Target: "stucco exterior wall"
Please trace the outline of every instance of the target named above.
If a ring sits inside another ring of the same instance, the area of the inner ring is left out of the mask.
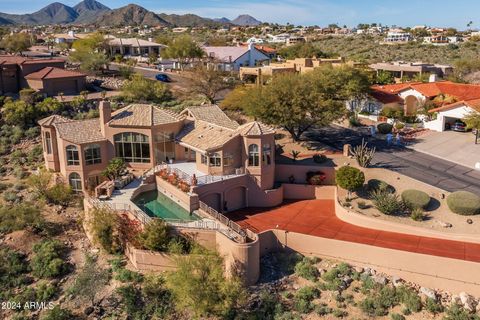
[[[326,167],[319,165],[306,165],[296,164],[292,162],[292,164],[277,164],[275,170],[275,179],[277,182],[290,183],[290,176],[293,176],[295,180],[295,183],[299,183],[302,184],[306,183],[307,173],[311,171],[315,172],[319,171],[323,172],[326,176],[324,183],[326,185],[330,185],[335,184],[335,169],[332,167]]]
[[[156,176],[156,180],[157,190],[165,195],[189,212],[193,212],[199,208],[199,201],[198,203],[199,197],[195,194],[187,194],[168,182],[164,180],[160,177]]]

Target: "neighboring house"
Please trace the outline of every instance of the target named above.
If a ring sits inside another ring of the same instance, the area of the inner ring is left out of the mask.
[[[45,68],[54,68],[65,69],[65,61],[61,59],[31,59],[23,57],[6,55],[4,56],[0,56],[0,94],[11,94],[18,93],[21,89],[30,87],[26,78],[30,74],[40,71]]]
[[[358,109],[377,115],[386,107],[402,109],[406,115],[413,115],[428,102],[437,104],[440,111],[444,107],[448,109],[453,105],[458,107],[457,102],[470,102],[480,99],[480,85],[454,83],[449,81],[438,81],[426,83],[415,82],[387,85],[378,85],[372,86],[370,96],[362,102]],[[459,116],[453,120],[462,118]]]
[[[369,67],[373,69],[378,73],[384,71],[390,72],[396,80],[401,80],[405,78],[411,79],[417,75],[430,74],[428,75],[434,74],[442,78],[452,74],[453,72],[453,67],[449,65],[445,65],[433,64],[418,62],[409,62],[397,61],[395,62],[386,62],[371,64]]]
[[[287,43],[287,42],[291,35],[287,33],[281,33],[283,34],[274,35],[268,34],[267,37],[267,42],[274,43]]]
[[[89,36],[89,34],[77,34],[73,31],[69,31],[68,33],[56,34],[53,35],[54,42],[58,44],[63,43],[71,44],[75,41],[81,39],[83,39]]]
[[[413,40],[413,38],[411,34],[407,32],[400,30],[393,30],[388,32],[386,37],[384,40],[385,43],[405,43]]]
[[[109,48],[109,52],[111,56],[119,55],[126,56],[142,56],[146,57],[152,54],[159,56],[162,49],[167,46],[153,42],[150,38],[148,41],[146,40],[135,38],[111,38],[108,42]]]
[[[461,101],[449,104],[436,108],[429,110],[430,113],[434,115],[433,120],[424,122],[425,127],[432,130],[441,132],[445,131],[448,125],[452,125],[457,119],[462,119],[466,116],[472,113],[480,113],[480,99],[473,99],[466,101]]]
[[[241,46],[231,47],[227,46],[211,47],[203,47],[206,56],[209,61],[208,65],[212,66],[216,69],[226,71],[239,71],[241,67],[252,67],[270,63],[270,57],[262,51],[257,49],[252,43],[247,46]]]
[[[29,87],[48,96],[55,96],[61,93],[68,95],[73,94],[77,94],[86,89],[86,74],[75,71],[52,67],[46,67],[39,71],[28,74],[25,78]]]
[[[283,190],[274,189],[275,169],[275,142],[273,129],[255,121],[242,125],[232,120],[215,105],[189,107],[179,114],[156,106],[143,104],[133,104],[113,112],[108,101],[101,101],[99,107],[100,117],[95,119],[81,120],[72,120],[56,115],[39,120],[43,144],[45,164],[47,169],[60,173],[75,191],[90,192],[104,180],[102,173],[112,158],[117,157],[122,158],[130,169],[142,173],[162,163],[169,163],[177,164],[191,176],[195,191],[201,201],[219,211],[230,211],[249,206],[269,206],[283,199]]]
[[[453,36],[437,35],[433,35],[429,37],[424,37],[424,43],[428,44],[437,45],[442,45],[455,44],[463,41],[463,38],[458,36]]]

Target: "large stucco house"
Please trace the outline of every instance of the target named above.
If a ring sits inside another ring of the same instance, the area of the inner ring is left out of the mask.
[[[60,173],[76,192],[92,192],[105,178],[101,175],[109,161],[116,157],[124,159],[130,169],[141,174],[157,166],[167,164],[191,184],[191,190],[197,199],[220,211],[229,211],[250,206],[271,206],[283,202],[283,191],[275,188],[275,142],[273,129],[259,122],[252,122],[241,125],[231,119],[216,105],[190,107],[178,113],[152,105],[142,104],[133,104],[112,112],[109,101],[102,101],[99,106],[100,118],[84,120],[72,120],[56,115],[40,120],[46,168]],[[184,202],[194,201],[190,199]]]

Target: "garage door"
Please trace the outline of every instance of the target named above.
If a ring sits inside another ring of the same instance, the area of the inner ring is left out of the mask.
[[[229,191],[226,195],[226,206],[228,211],[233,211],[247,207],[246,206],[246,191],[245,187],[238,187]]]

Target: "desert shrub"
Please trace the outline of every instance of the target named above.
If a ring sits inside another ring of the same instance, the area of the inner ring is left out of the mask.
[[[19,204],[12,206],[8,206],[0,207],[0,232],[8,233],[16,230],[20,230],[29,228],[35,231],[41,230],[45,226],[45,221],[40,211],[39,207],[25,203],[23,204]]]
[[[447,197],[447,202],[448,206],[452,212],[462,215],[473,215],[480,214],[480,197],[472,193],[465,191],[458,191],[451,194]]]
[[[45,196],[48,202],[52,204],[67,206],[72,200],[74,194],[70,186],[66,185],[62,183],[58,183],[51,187],[46,190]]]
[[[395,192],[395,188],[386,182],[381,180],[375,179],[370,179],[367,183],[367,187],[370,192],[377,190],[381,190],[383,191],[385,190],[390,192],[393,193]]]
[[[358,201],[357,205],[359,209],[367,209],[369,207],[366,203],[365,201]]]
[[[456,304],[452,304],[449,308],[446,309],[445,313],[444,320],[479,320],[480,318],[478,315],[474,314],[469,314],[471,313],[460,306]]]
[[[57,293],[58,290],[56,286],[47,282],[43,281],[37,285],[35,292],[36,292],[36,300],[39,301],[48,301],[52,299]]]
[[[428,194],[424,192],[419,190],[410,189],[402,192],[401,197],[406,206],[412,210],[417,208],[421,209],[425,209],[427,208],[429,204],[431,199],[429,195]]]
[[[400,122],[397,122],[395,125],[395,129],[400,130],[404,128],[405,128],[405,124]]]
[[[402,205],[397,194],[389,192],[385,190],[376,190],[370,193],[373,203],[376,209],[385,214],[390,215],[398,213],[402,209]]]
[[[335,291],[340,290],[341,286],[344,284],[342,279],[344,276],[351,275],[351,269],[349,265],[345,263],[342,263],[328,271],[322,275],[322,278],[325,282],[320,285],[321,290],[326,290]]]
[[[443,306],[439,303],[433,299],[429,298],[427,298],[425,302],[425,309],[431,313],[434,314],[442,313],[444,310]]]
[[[296,264],[294,269],[296,275],[311,281],[316,281],[319,274],[313,260],[307,257],[304,257],[303,259]]]
[[[389,309],[397,305],[399,301],[395,288],[387,286],[384,286],[379,289],[375,290],[366,296],[366,298],[360,302],[360,309],[366,314],[373,317],[376,316],[384,316],[388,314]]]
[[[16,192],[12,191],[7,191],[3,193],[3,198],[6,202],[13,203],[19,202],[21,200],[21,196]]]
[[[390,316],[391,320],[405,320],[405,317],[403,315],[396,313],[392,313]]]
[[[142,247],[149,250],[158,251],[166,251],[168,244],[170,240],[169,231],[168,225],[166,224],[164,220],[158,219],[154,219],[152,222],[145,226],[144,230],[138,234],[138,241]]]
[[[34,245],[33,249],[34,255],[31,261],[31,266],[33,274],[37,277],[42,278],[55,278],[64,275],[68,270],[68,264],[65,262],[64,257],[66,249],[64,245],[57,240],[46,239]]]
[[[333,309],[332,315],[337,318],[344,318],[348,316],[348,312],[344,310],[339,309],[335,309],[334,311]]]
[[[141,274],[124,268],[120,268],[117,272],[114,277],[114,279],[119,281],[123,283],[130,282],[138,283],[142,282],[143,278]]]
[[[25,178],[29,175],[28,174],[22,167],[15,167],[13,171],[13,175],[16,176],[14,177],[20,180]]]
[[[320,304],[315,307],[315,312],[320,316],[325,316],[333,312],[333,309],[329,307],[325,304]]]
[[[410,214],[410,218],[415,221],[423,221],[425,219],[425,215],[423,210],[420,208],[414,208]]]
[[[397,294],[400,300],[400,302],[404,304],[406,309],[407,310],[411,312],[417,312],[421,311],[422,307],[422,303],[421,299],[417,293],[413,290],[413,289],[403,286],[397,288]],[[410,314],[407,311],[407,313],[403,312],[406,315]]]
[[[3,290],[0,290],[0,297],[6,298],[2,295],[8,290],[6,289],[16,287],[26,282],[26,275],[30,270],[27,262],[26,261],[26,255],[8,248],[0,248],[0,288]]]
[[[360,170],[356,168],[349,166],[342,166],[336,173],[336,183],[342,188],[349,192],[348,198],[350,198],[350,193],[363,186],[365,179],[364,173]]]
[[[167,246],[167,251],[172,254],[186,254],[190,252],[196,244],[186,238],[181,236],[174,236],[170,238],[170,239]]]
[[[10,184],[6,183],[0,182],[0,192],[2,192],[6,190],[10,187]]]
[[[57,305],[52,309],[47,311],[43,317],[41,317],[41,320],[70,320],[75,319],[75,317],[69,309],[66,309],[62,308],[58,305]]]
[[[391,124],[387,123],[381,123],[377,125],[377,130],[382,134],[387,134],[392,132],[393,126]]]

